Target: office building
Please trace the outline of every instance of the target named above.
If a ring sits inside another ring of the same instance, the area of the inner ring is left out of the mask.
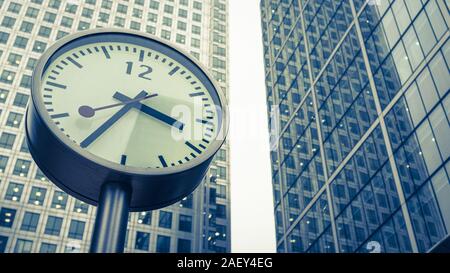
[[[260,4],[263,34],[266,87],[271,136],[274,143],[271,155],[278,252],[339,252],[421,252],[438,251],[450,243],[450,161],[449,123],[450,113],[450,79],[449,2],[438,0],[348,0],[338,1],[316,0],[262,0]]]
[[[111,27],[135,30],[152,34],[168,41],[184,49],[206,66],[226,93],[227,89],[228,36],[227,31],[228,4],[225,0],[27,0],[0,0],[0,237],[0,252],[88,252],[96,209],[71,197],[53,185],[34,164],[27,148],[24,131],[24,116],[30,96],[31,75],[37,61],[43,52],[57,40],[69,34],[87,29],[102,27]],[[230,206],[228,148],[227,142],[219,151],[204,181],[194,193],[174,205],[157,211],[130,213],[125,252],[230,252]]]

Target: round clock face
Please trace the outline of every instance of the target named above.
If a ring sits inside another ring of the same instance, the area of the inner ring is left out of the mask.
[[[50,119],[65,136],[76,145],[96,156],[113,163],[132,167],[147,168],[169,168],[185,164],[205,154],[217,136],[222,124],[219,97],[216,90],[205,74],[189,59],[172,48],[158,44],[145,44],[144,39],[131,36],[108,34],[77,41],[61,48],[51,57],[45,66],[41,81],[40,96]]]

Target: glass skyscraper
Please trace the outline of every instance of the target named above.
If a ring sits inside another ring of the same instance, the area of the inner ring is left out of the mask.
[[[32,71],[40,55],[55,41],[71,33],[89,28],[104,27],[126,28],[149,33],[167,40],[189,52],[209,69],[221,87],[227,92],[228,35],[227,0],[22,0],[0,0],[0,252],[88,252],[96,211],[94,207],[72,198],[49,182],[33,162],[27,148],[24,132],[24,116],[29,98]],[[230,211],[228,142],[218,152],[204,181],[195,192],[181,201],[167,208],[152,212],[130,213],[125,252],[230,252]]]
[[[429,252],[449,243],[450,223],[450,124],[450,79],[449,2],[442,0],[341,0],[262,0],[260,4],[262,23],[268,109],[273,147],[271,154],[278,252]]]

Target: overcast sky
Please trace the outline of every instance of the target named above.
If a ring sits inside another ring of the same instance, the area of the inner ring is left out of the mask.
[[[230,36],[230,113],[231,119],[229,136],[231,152],[230,158],[231,168],[231,235],[233,252],[275,252],[275,232],[273,210],[273,200],[270,176],[269,143],[266,108],[262,42],[259,8],[259,0],[230,0],[229,18],[230,26],[229,32]]]

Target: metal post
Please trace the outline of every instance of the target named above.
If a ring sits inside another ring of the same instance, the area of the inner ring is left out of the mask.
[[[99,201],[97,209],[97,213],[93,232],[90,250],[91,253],[123,253],[127,227],[129,208],[131,197],[131,189],[126,183],[114,182],[107,182],[102,187]]]

